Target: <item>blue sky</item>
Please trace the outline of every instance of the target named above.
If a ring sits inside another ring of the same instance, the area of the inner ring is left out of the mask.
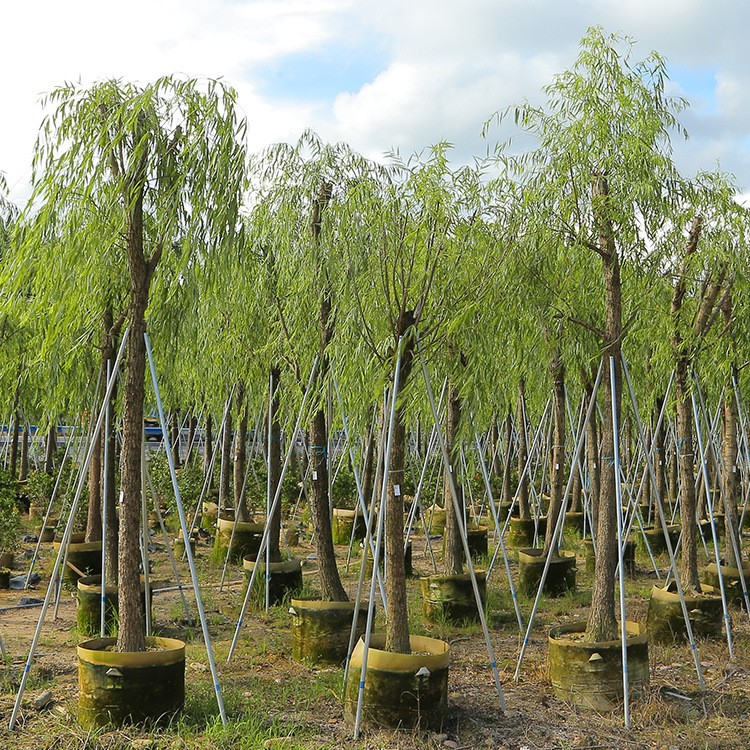
[[[579,41],[589,25],[602,24],[607,32],[622,31],[637,40],[636,57],[645,57],[653,48],[668,59],[672,92],[690,99],[693,105],[681,118],[692,134],[688,143],[675,143],[675,158],[684,174],[720,166],[736,175],[738,190],[750,193],[750,154],[747,124],[750,120],[750,89],[744,56],[750,21],[750,3],[740,0],[497,0],[223,0],[130,0],[127,14],[117,4],[91,0],[38,0],[4,7],[4,43],[0,48],[4,117],[0,119],[0,165],[18,201],[28,192],[32,146],[43,115],[38,96],[67,80],[90,82],[113,76],[144,82],[168,73],[222,77],[237,88],[240,104],[248,119],[250,148],[256,150],[278,141],[295,141],[305,128],[313,128],[327,141],[345,141],[368,157],[379,158],[393,148],[406,155],[444,139],[455,144],[455,160],[465,162],[488,148],[480,136],[482,124],[494,111],[526,99],[539,102],[541,87],[574,61]]]

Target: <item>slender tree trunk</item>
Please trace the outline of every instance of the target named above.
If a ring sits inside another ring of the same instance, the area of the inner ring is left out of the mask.
[[[385,587],[389,610],[388,620],[386,624],[386,650],[399,653],[410,653],[404,550],[403,521],[403,501],[401,489],[403,483],[406,446],[406,431],[403,394],[413,366],[416,322],[413,311],[404,311],[397,320],[396,341],[403,337],[403,346],[400,371],[397,386],[397,395],[388,472],[386,479],[385,532],[386,576]]]
[[[618,511],[615,485],[613,408],[620,415],[621,371],[622,305],[620,267],[608,203],[608,185],[604,176],[595,175],[593,181],[593,194],[598,203],[597,218],[605,291],[605,323],[602,360],[604,394],[602,440],[602,463],[597,535],[596,563],[592,593],[592,602],[585,635],[586,640],[594,642],[612,640],[618,636],[614,596],[615,573],[618,558],[617,539],[617,517]],[[613,361],[615,390],[613,393],[610,375],[610,361]]]
[[[457,494],[459,509],[463,511],[464,503],[463,488],[458,476],[458,467],[460,463],[460,443],[457,439],[462,407],[461,400],[456,389],[449,383],[448,395],[445,438],[451,466],[450,472],[444,470],[444,503],[446,518],[445,532],[444,571],[445,575],[461,575],[463,571],[463,546],[458,521],[454,507],[451,485],[453,484]]]
[[[28,424],[23,427],[21,442],[21,452],[20,463],[19,480],[23,481],[27,480],[29,468],[29,441],[30,437],[29,432],[29,426]]]
[[[245,391],[244,382],[239,382],[237,388],[236,396],[238,412],[238,424],[235,436],[233,458],[233,475],[235,504],[237,508],[237,517],[239,521],[250,521],[250,514],[245,493],[243,491],[245,480],[247,451],[246,446],[248,419],[245,397]]]
[[[13,417],[11,428],[11,440],[9,454],[9,471],[12,478],[16,479],[18,474],[18,459],[19,437],[19,427],[20,419],[18,411],[16,410]]]
[[[220,475],[219,482],[220,508],[233,508],[233,504],[230,502],[232,471],[231,451],[232,441],[232,417],[231,410],[227,410],[224,428],[222,435]]]
[[[599,434],[596,410],[594,410],[586,426],[586,457],[589,486],[589,498],[591,513],[591,519],[594,529],[598,528],[600,488]],[[593,394],[593,383],[588,383],[586,387],[587,410],[589,408]]]
[[[88,473],[88,483],[89,497],[85,541],[90,542],[100,541],[102,536],[101,491],[102,461],[102,434],[96,438],[92,447]]]
[[[118,381],[115,379],[107,407],[109,428],[103,427],[103,434],[106,441],[106,453],[103,468],[103,487],[102,496],[105,503],[105,510],[107,527],[105,543],[106,564],[105,577],[107,586],[118,586],[118,549],[119,523],[117,511],[117,495],[116,478],[117,456],[117,436],[115,426],[115,405],[117,397]],[[119,322],[111,328],[111,332],[105,341],[104,354],[110,363],[109,372],[113,371],[117,347],[117,340],[121,325]]]
[[[369,508],[372,498],[375,476],[375,449],[379,434],[380,426],[382,419],[382,410],[380,411],[381,421],[376,421],[376,418],[373,416],[366,443],[362,485],[363,485],[363,495],[365,506]]]
[[[281,474],[281,430],[279,402],[280,396],[280,367],[273,367],[271,375],[271,392],[270,405],[271,411],[270,426],[271,432],[268,461],[268,471],[270,476],[271,496],[270,500],[272,501],[279,483]],[[268,535],[269,552],[271,561],[281,561],[280,541],[281,521],[281,502],[279,502],[274,512],[267,520],[269,528]]]
[[[526,469],[528,458],[528,451],[526,433],[525,396],[525,380],[521,378],[518,385],[517,400],[516,422],[519,436],[517,461],[519,486],[518,491],[519,518],[527,520],[531,518],[531,511],[529,501],[529,478]]]
[[[554,411],[552,449],[550,473],[551,477],[550,494],[550,503],[548,513],[544,547],[545,556],[551,548],[557,554],[557,541],[555,534],[557,520],[562,508],[564,482],[565,460],[565,370],[558,348],[554,353],[550,366],[553,382]]]
[[[508,504],[511,502],[513,492],[511,478],[512,440],[513,428],[512,415],[509,407],[505,422],[505,431],[506,439],[502,478],[501,503]],[[493,450],[493,457],[497,454]],[[492,476],[497,475],[493,473]]]
[[[659,427],[654,434],[654,452],[653,450],[656,479],[656,489],[657,499],[664,505],[667,498],[666,465],[666,428],[667,420],[665,414]],[[656,402],[654,419],[656,424],[663,407],[664,402],[664,398],[660,397]],[[659,518],[658,512],[654,508],[653,519],[656,524]]]
[[[311,444],[309,453],[311,482],[312,490],[310,500],[310,509],[319,567],[319,576],[322,599],[328,601],[347,601],[348,597],[341,582],[336,563],[332,534],[329,503],[328,480],[327,431],[325,412],[321,407],[315,411],[310,427]]]
[[[724,470],[723,481],[723,494],[726,501],[725,530],[725,549],[724,556],[727,561],[735,561],[734,547],[732,543],[733,534],[737,540],[738,553],[741,557],[741,551],[738,501],[742,495],[738,462],[738,427],[739,417],[734,385],[738,380],[738,369],[736,363],[736,343],[733,332],[732,292],[730,288],[722,301],[721,306],[725,329],[730,335],[732,357],[730,381],[727,386],[722,407],[723,424],[722,441],[722,462]],[[742,564],[737,560],[737,565]]]
[[[206,412],[205,435],[203,461],[203,468],[204,478],[210,475],[208,485],[210,490],[214,485],[213,471],[211,463],[213,452],[213,419],[211,413]]]
[[[45,450],[45,457],[44,470],[46,474],[53,475],[55,470],[54,459],[57,448],[57,438],[56,436],[57,426],[56,422],[52,422],[47,435]]]
[[[142,199],[141,193],[128,213],[126,244],[130,282],[129,336],[127,350],[127,363],[124,383],[121,493],[118,561],[119,569],[119,624],[117,651],[145,651],[145,637],[140,589],[140,552],[139,548],[141,505],[143,420],[145,390],[144,386],[146,353],[144,336],[146,331],[145,318],[152,267],[144,258]]]

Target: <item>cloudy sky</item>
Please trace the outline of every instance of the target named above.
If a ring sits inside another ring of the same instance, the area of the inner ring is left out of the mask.
[[[484,122],[497,110],[525,99],[538,100],[540,87],[573,62],[580,39],[590,25],[601,24],[607,32],[622,31],[637,40],[638,59],[655,49],[667,58],[673,91],[688,98],[692,107],[681,116],[691,140],[676,145],[676,160],[685,174],[718,166],[735,175],[739,191],[750,192],[750,91],[745,54],[750,23],[750,1],[734,0],[130,0],[29,0],[3,6],[3,39],[0,49],[3,110],[0,120],[0,167],[17,202],[27,194],[32,147],[42,116],[39,95],[67,81],[91,82],[115,76],[144,83],[167,73],[222,77],[236,88],[249,125],[250,147],[255,150],[275,141],[295,141],[304,128],[313,127],[325,140],[343,140],[374,159],[395,148],[407,155],[441,139],[454,143],[456,161],[464,161],[488,149],[480,134]]]

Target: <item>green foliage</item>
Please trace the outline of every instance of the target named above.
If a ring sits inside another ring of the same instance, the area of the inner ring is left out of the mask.
[[[30,471],[26,481],[25,491],[29,499],[31,506],[43,510],[47,509],[55,483],[55,477],[43,471]]]

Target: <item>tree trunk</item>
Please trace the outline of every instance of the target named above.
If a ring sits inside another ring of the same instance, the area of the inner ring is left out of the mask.
[[[189,418],[188,425],[188,433],[186,454],[185,461],[186,466],[190,464],[195,454],[195,444],[197,425],[197,418],[191,411]]]
[[[19,480],[23,481],[27,480],[29,468],[29,441],[30,437],[29,432],[29,424],[25,425],[22,433],[21,446],[21,454],[20,463]]]
[[[595,408],[586,426],[586,457],[589,485],[589,501],[591,512],[591,521],[594,529],[598,528],[600,489],[599,431],[596,411]],[[593,394],[593,384],[586,386],[587,398],[587,409],[589,408]]]
[[[410,653],[410,647],[405,573],[403,503],[401,488],[403,483],[406,446],[406,432],[403,394],[413,366],[416,322],[413,311],[404,311],[397,320],[396,341],[403,337],[403,348],[397,388],[397,395],[388,471],[386,482],[385,530],[386,577],[385,586],[389,610],[386,626],[386,650],[399,653]]]
[[[45,450],[45,457],[44,470],[46,474],[53,475],[55,470],[54,459],[57,448],[57,426],[56,422],[52,422],[47,435]]]
[[[552,549],[556,555],[558,541],[555,535],[557,520],[562,508],[564,484],[565,458],[565,369],[558,349],[554,353],[550,366],[550,372],[553,378],[554,409],[551,466],[550,502],[548,512],[544,549],[545,556]]]
[[[341,581],[336,563],[332,534],[328,486],[327,425],[323,408],[318,408],[314,414],[310,426],[311,443],[309,452],[311,484],[310,510],[316,546],[322,599],[328,601],[347,601],[348,598]]]
[[[735,555],[732,537],[740,541],[739,524],[738,499],[741,495],[741,491],[739,471],[737,464],[738,456],[738,440],[737,436],[738,410],[733,386],[731,382],[726,391],[722,408],[723,421],[722,444],[722,461],[724,469],[723,482],[723,492],[726,503],[725,528],[725,549],[724,556],[727,561],[735,561]],[[732,373],[736,379],[737,369],[733,364]],[[741,546],[738,542],[738,550],[741,554]]]
[[[233,479],[235,503],[238,521],[250,521],[250,514],[246,494],[243,490],[245,487],[248,417],[245,399],[245,390],[244,383],[240,382],[237,387],[236,397],[238,412],[238,423],[234,441],[233,462]]]
[[[89,497],[85,541],[90,542],[100,541],[102,536],[101,491],[102,461],[102,434],[100,433],[95,440],[92,448],[88,471],[88,483]]]
[[[211,463],[213,452],[213,433],[212,435],[213,419],[211,413],[207,413],[205,423],[205,435],[203,461],[203,468],[204,478],[210,474],[208,485],[209,490],[214,486],[213,475],[213,471]]]
[[[14,413],[11,426],[9,458],[9,471],[13,479],[17,479],[18,461],[19,433],[19,426],[20,418],[17,409]]]
[[[450,461],[450,473],[444,469],[444,505],[446,517],[445,533],[444,570],[445,575],[461,575],[463,571],[463,546],[457,517],[455,512],[451,484],[455,487],[458,501],[459,511],[463,512],[464,503],[463,488],[458,478],[458,468],[460,464],[460,444],[457,438],[462,408],[461,400],[456,389],[449,383],[448,392],[445,439]]]
[[[695,483],[694,466],[695,454],[693,450],[693,417],[689,383],[689,364],[686,358],[680,358],[676,366],[675,377],[677,421],[677,440],[679,448],[679,468],[681,477],[680,490],[680,503],[682,540],[680,564],[680,572],[682,585],[686,592],[700,593],[700,585],[697,560],[697,535]]]
[[[518,502],[520,519],[531,519],[531,513],[529,501],[529,478],[526,469],[528,458],[525,406],[525,380],[521,378],[518,385],[516,420],[518,435],[518,454],[517,458],[518,476]]]
[[[232,415],[231,410],[227,410],[224,427],[222,434],[220,474],[219,479],[219,507],[223,509],[226,508],[235,508],[230,501],[232,470],[231,456],[232,434]]]
[[[622,300],[620,266],[608,204],[608,186],[605,176],[595,174],[592,187],[597,209],[598,241],[602,263],[605,291],[605,323],[602,358],[604,394],[603,407],[604,415],[602,431],[602,463],[597,535],[596,564],[592,592],[592,602],[585,635],[586,640],[596,642],[616,639],[618,633],[614,596],[615,573],[618,559],[617,536],[617,517],[618,511],[615,484],[613,405],[616,413],[620,415],[621,373]],[[610,360],[613,360],[615,393],[613,392],[610,375]]]
[[[176,411],[171,414],[169,423],[170,427],[170,433],[169,440],[172,453],[173,463],[176,468],[181,466],[182,464],[180,453],[180,419],[179,412]]]
[[[146,353],[144,337],[146,328],[145,313],[148,303],[151,269],[144,256],[143,232],[142,193],[128,212],[126,244],[130,283],[129,335],[124,385],[120,519],[118,555],[119,623],[117,651],[145,651],[145,637],[140,589],[140,550],[139,546],[141,507],[143,421],[145,391],[144,386]]]
[[[268,470],[270,478],[271,495],[269,502],[273,501],[281,475],[281,430],[279,402],[280,396],[280,367],[274,367],[271,372],[270,425],[270,442],[268,460]],[[280,499],[275,510],[267,520],[269,527],[268,540],[269,552],[271,561],[281,561],[280,540],[282,508]]]
[[[505,422],[505,431],[506,439],[502,478],[501,503],[508,504],[512,501],[513,489],[512,491],[511,472],[512,446],[513,426],[511,411],[509,407]],[[493,450],[493,461],[496,454]],[[496,476],[494,472],[491,476]]]
[[[666,457],[666,428],[667,418],[665,413],[662,419],[659,429],[655,430],[654,439],[654,458],[656,481],[656,490],[657,498],[663,505],[666,503],[667,495],[666,468],[667,464]],[[659,397],[656,402],[654,419],[657,423],[664,404],[664,397]],[[658,524],[659,515],[655,508],[653,516],[655,524]]]

